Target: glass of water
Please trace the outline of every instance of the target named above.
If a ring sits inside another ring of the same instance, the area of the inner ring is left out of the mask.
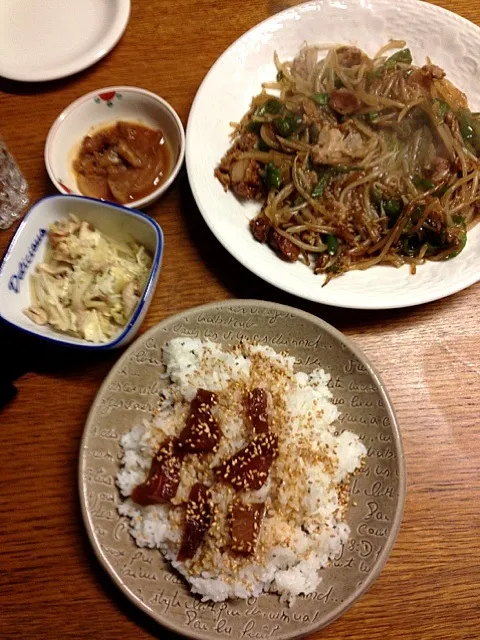
[[[0,137],[0,229],[6,229],[12,225],[22,214],[29,201],[27,193],[28,189],[28,185],[26,181],[14,159],[8,151],[2,139]]]

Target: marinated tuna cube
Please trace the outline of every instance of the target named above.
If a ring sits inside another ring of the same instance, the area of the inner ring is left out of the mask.
[[[269,428],[268,424],[267,405],[267,395],[265,390],[261,388],[255,388],[247,393],[246,400],[246,413],[248,421],[254,433],[258,434],[267,432]]]
[[[192,400],[191,405],[192,409],[197,407],[205,407],[209,409],[217,405],[218,401],[216,393],[206,390],[199,388],[194,399]]]
[[[190,406],[190,412],[187,418],[185,427],[180,434],[177,445],[177,449],[179,453],[207,453],[216,450],[222,434],[216,420],[212,415],[210,410],[217,402],[216,394],[202,389],[198,389],[197,393]]]
[[[246,490],[257,490],[261,488],[267,480],[269,471],[278,451],[278,441],[276,436],[270,432],[257,435],[253,440],[248,443],[245,447],[215,468],[215,473],[219,479],[233,486],[237,491]]]
[[[247,556],[252,554],[255,550],[265,509],[265,503],[247,504],[237,499],[233,504],[230,513],[230,518],[231,548],[235,553]]]
[[[182,562],[193,557],[201,545],[208,530],[211,524],[213,513],[210,491],[203,483],[196,483],[191,488],[186,509],[184,534],[177,559]]]
[[[175,442],[171,439],[167,439],[162,444],[153,458],[148,476],[145,482],[134,488],[130,497],[136,503],[143,506],[168,503],[176,494],[180,480],[180,470],[182,459],[175,451]]]

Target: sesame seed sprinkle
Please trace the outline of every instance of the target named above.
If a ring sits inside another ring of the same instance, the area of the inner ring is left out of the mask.
[[[257,572],[269,565],[273,548],[281,547],[293,550],[298,558],[308,561],[318,540],[329,531],[333,541],[338,538],[335,522],[341,522],[349,503],[349,475],[338,482],[339,459],[332,421],[336,414],[336,407],[327,410],[324,396],[315,395],[315,384],[329,398],[322,378],[311,378],[307,388],[288,361],[244,341],[225,350],[229,359],[220,358],[217,346],[205,343],[202,356],[184,375],[182,384],[175,382],[170,390],[166,389],[151,424],[146,427],[150,434],[152,449],[159,448],[168,436],[170,443],[166,452],[157,451],[154,456],[161,469],[146,477],[145,484],[153,491],[165,473],[173,475],[180,459],[179,480],[175,495],[165,507],[172,537],[164,543],[171,553],[177,554],[185,542],[188,528],[206,529],[192,556],[182,559],[190,576],[221,576],[227,585],[235,585],[243,581],[247,590],[253,588],[243,572],[254,564]],[[306,409],[297,408],[291,399],[303,393]],[[198,483],[209,493],[200,493],[194,501],[190,494]],[[242,358],[248,358],[249,367],[243,370],[235,363]],[[326,500],[336,502],[333,516],[325,508]],[[141,511],[136,517],[139,527],[148,514]],[[188,387],[196,390],[186,400],[183,389]],[[194,546],[194,534],[190,533],[189,545]],[[216,381],[210,390],[208,380]],[[300,549],[300,539],[305,548]]]

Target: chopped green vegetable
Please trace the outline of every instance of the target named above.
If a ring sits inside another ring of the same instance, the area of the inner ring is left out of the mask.
[[[282,119],[279,118],[274,121],[275,127],[277,131],[280,135],[284,137],[288,137],[292,133],[291,126],[289,122],[286,118]]]
[[[417,206],[414,210],[411,215],[410,221],[414,224],[417,224],[422,216],[424,211],[425,207],[421,206]]]
[[[371,197],[373,202],[382,215],[385,215],[389,218],[395,219],[399,216],[403,209],[403,203],[401,199],[393,198],[383,198],[383,195],[379,188],[373,187],[371,190]]]
[[[424,208],[423,206],[417,206],[412,213],[405,226],[403,231],[404,235],[408,235],[413,227],[417,224],[423,214]]]
[[[274,120],[274,124],[277,131],[282,137],[287,138],[293,134],[298,128],[302,122],[302,118],[288,111],[284,118],[277,118]]]
[[[319,181],[312,191],[311,195],[314,199],[322,196],[325,189],[330,181],[332,177],[332,172],[328,170],[320,177]]]
[[[280,189],[282,184],[281,173],[280,169],[276,167],[274,163],[271,162],[266,165],[266,174],[265,179],[267,187],[275,189]]]
[[[435,107],[436,114],[439,120],[442,121],[444,120],[446,114],[451,110],[449,104],[445,101],[441,99],[437,98],[436,97],[433,101],[434,109]]]
[[[414,177],[413,180],[412,180],[415,186],[425,191],[429,190],[434,188],[434,183],[430,179],[418,177]]]
[[[465,219],[463,216],[459,215],[453,215],[452,218],[453,223],[457,226],[463,227],[465,230],[466,226]]]
[[[371,112],[367,114],[367,118],[372,122],[374,122],[379,117],[379,113],[377,112]]]
[[[374,186],[371,190],[371,193],[372,199],[375,205],[380,206],[382,202],[382,192]]]
[[[435,191],[434,195],[439,198],[440,198],[448,191],[449,187],[448,185],[443,185],[443,186],[436,191]]]
[[[261,138],[260,139],[258,143],[258,148],[261,152],[262,151],[268,152],[270,149],[269,145]]]
[[[459,120],[460,131],[464,140],[469,141],[467,142],[472,142],[475,133],[472,125],[468,116],[465,112],[460,112],[457,114],[458,122]]]
[[[427,242],[427,250],[424,257],[428,257],[434,255],[438,253],[439,249],[438,245],[435,243]]]
[[[355,170],[360,170],[362,167],[342,165],[338,165],[336,166],[327,168],[321,177],[320,177],[319,181],[313,189],[310,195],[315,198],[322,196],[324,191],[326,187],[333,178],[337,175],[348,173]]]
[[[413,59],[411,52],[409,48],[405,48],[397,52],[388,58],[385,63],[385,67],[388,68],[394,67],[397,63],[408,64],[412,64]]]
[[[383,201],[383,205],[385,213],[389,217],[398,217],[403,209],[403,202],[399,199],[389,199]]]
[[[413,72],[413,69],[407,69],[404,73],[404,78],[407,79],[408,79]]]
[[[284,75],[282,70],[279,70],[277,73],[276,78],[277,82],[279,82],[283,79]]]
[[[332,256],[336,254],[338,250],[338,240],[336,236],[329,233],[326,237],[327,250],[330,256],[331,255]]]
[[[465,231],[461,231],[458,236],[460,245],[458,249],[454,251],[450,254],[446,256],[445,260],[449,260],[459,255],[459,254],[464,248],[466,244],[467,240],[467,235]]]
[[[367,81],[371,81],[381,76],[384,70],[384,65],[382,65],[373,70],[371,70],[366,73]]]
[[[256,115],[263,116],[266,114],[279,114],[283,109],[283,103],[275,98],[270,98],[257,109]]]
[[[329,99],[329,95],[328,93],[324,93],[314,92],[311,97],[318,105],[324,106],[328,104]]]
[[[259,134],[261,127],[263,123],[258,121],[253,120],[248,123],[246,127],[248,131],[258,134]]]
[[[473,116],[469,110],[463,110],[456,113],[459,124],[461,134],[465,142],[470,144],[473,148],[476,154],[480,154],[480,122],[475,118]]]
[[[418,252],[418,243],[415,237],[404,238],[402,244],[403,252],[407,255],[411,256],[411,257],[415,256]]]

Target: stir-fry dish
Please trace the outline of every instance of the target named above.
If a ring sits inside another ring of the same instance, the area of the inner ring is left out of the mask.
[[[39,264],[31,278],[31,292],[32,304],[23,312],[38,325],[49,325],[58,331],[94,342],[107,342],[127,323],[139,300],[147,280],[152,260],[145,248],[138,244],[119,243],[107,237],[88,223],[71,215],[70,219],[66,218],[55,222],[49,230],[47,251],[43,263]]]
[[[325,282],[350,270],[363,270],[378,264],[401,266],[409,263],[412,272],[426,260],[440,261],[456,257],[466,245],[467,231],[479,219],[480,207],[480,114],[471,112],[465,95],[448,81],[443,70],[429,61],[422,67],[414,66],[411,53],[403,41],[391,41],[372,58],[354,46],[305,46],[293,61],[281,62],[275,54],[277,81],[264,84],[262,93],[254,97],[250,108],[233,132],[233,143],[215,171],[216,177],[239,197],[261,201],[263,205],[260,214],[249,222],[252,233],[258,242],[267,243],[284,259],[292,262],[300,260],[326,277]]]

